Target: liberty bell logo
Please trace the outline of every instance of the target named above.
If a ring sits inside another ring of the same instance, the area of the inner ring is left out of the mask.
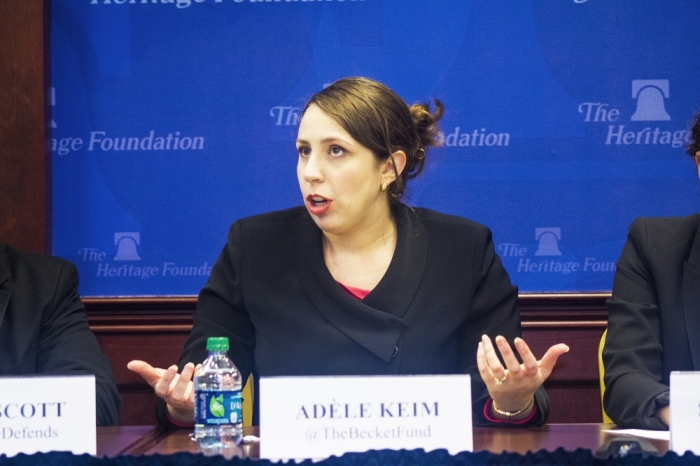
[[[537,256],[561,256],[562,254],[558,247],[558,243],[561,239],[561,227],[544,227],[535,229],[535,239],[539,242],[537,250],[534,255]]]
[[[137,250],[137,245],[140,245],[140,232],[118,232],[114,234],[114,243],[117,247],[117,252],[114,258],[115,261],[136,261],[141,260]]]
[[[669,97],[669,80],[632,80],[632,98],[637,99],[637,105],[635,113],[631,117],[631,121],[668,121],[672,119],[666,111],[665,106],[664,99]]]

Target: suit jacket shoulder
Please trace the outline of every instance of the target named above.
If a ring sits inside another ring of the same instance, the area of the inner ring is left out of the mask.
[[[111,371],[110,362],[100,349],[94,336],[90,331],[83,305],[78,294],[78,275],[74,264],[60,258],[23,251],[0,243],[0,374],[13,375],[43,374],[48,375],[93,374],[96,378],[97,425],[114,425],[119,422],[120,398]]]
[[[17,249],[7,244],[0,243],[0,287],[11,278],[15,281],[29,277],[40,279],[38,283],[34,281],[32,286],[50,286],[55,285],[55,279],[63,268],[75,270],[75,266],[68,261],[57,257],[44,255]]]
[[[424,223],[428,224],[441,225],[448,228],[451,226],[453,228],[457,228],[468,231],[485,231],[489,230],[487,227],[475,221],[463,217],[442,213],[426,208],[415,208],[414,210]]]
[[[488,227],[467,218],[446,214],[423,208],[415,208],[415,212],[426,232],[429,242],[434,244],[436,248],[443,249],[449,246],[449,249],[461,248],[466,256],[476,260],[484,259],[484,255],[496,258],[495,252],[489,253],[488,249],[493,250],[491,239],[491,231]]]
[[[683,217],[643,217],[635,219],[629,229],[630,240],[635,244],[640,252],[653,263],[658,260],[664,263],[680,262],[687,260],[693,246],[700,223],[700,214],[694,214]]]

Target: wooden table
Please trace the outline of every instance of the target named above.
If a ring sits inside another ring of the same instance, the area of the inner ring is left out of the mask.
[[[538,451],[542,449],[553,451],[560,447],[572,452],[578,448],[588,449],[594,452],[600,446],[616,436],[602,431],[616,427],[611,424],[552,424],[537,428],[496,428],[474,427],[474,451],[489,451],[497,454],[505,451],[523,454],[529,451]],[[97,448],[98,456],[165,454],[184,452],[198,453],[198,445],[190,439],[191,429],[171,430],[162,427],[139,426],[97,428]],[[257,443],[243,447],[243,455],[253,458],[259,458],[259,445]],[[668,441],[648,440],[663,454],[668,450]],[[244,428],[245,435],[258,435],[259,428]]]

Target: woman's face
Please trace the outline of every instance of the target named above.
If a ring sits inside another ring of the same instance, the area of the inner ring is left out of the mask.
[[[315,222],[325,233],[341,235],[361,233],[383,217],[389,215],[388,197],[380,188],[383,182],[389,183],[394,180],[393,171],[388,162],[379,162],[370,150],[355,140],[334,120],[328,116],[316,105],[311,105],[305,113],[300,123],[296,145],[299,155],[297,169],[298,180],[305,205]]]

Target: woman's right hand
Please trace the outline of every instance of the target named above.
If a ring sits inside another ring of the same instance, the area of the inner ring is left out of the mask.
[[[665,425],[670,427],[670,406],[667,406],[658,410],[657,409],[656,415]]]
[[[167,403],[168,414],[174,421],[184,424],[192,424],[194,420],[194,391],[193,376],[197,368],[191,363],[185,364],[182,373],[178,374],[178,368],[175,364],[167,369],[155,368],[145,361],[133,360],[126,365],[128,369],[141,375],[154,390],[156,394]]]

